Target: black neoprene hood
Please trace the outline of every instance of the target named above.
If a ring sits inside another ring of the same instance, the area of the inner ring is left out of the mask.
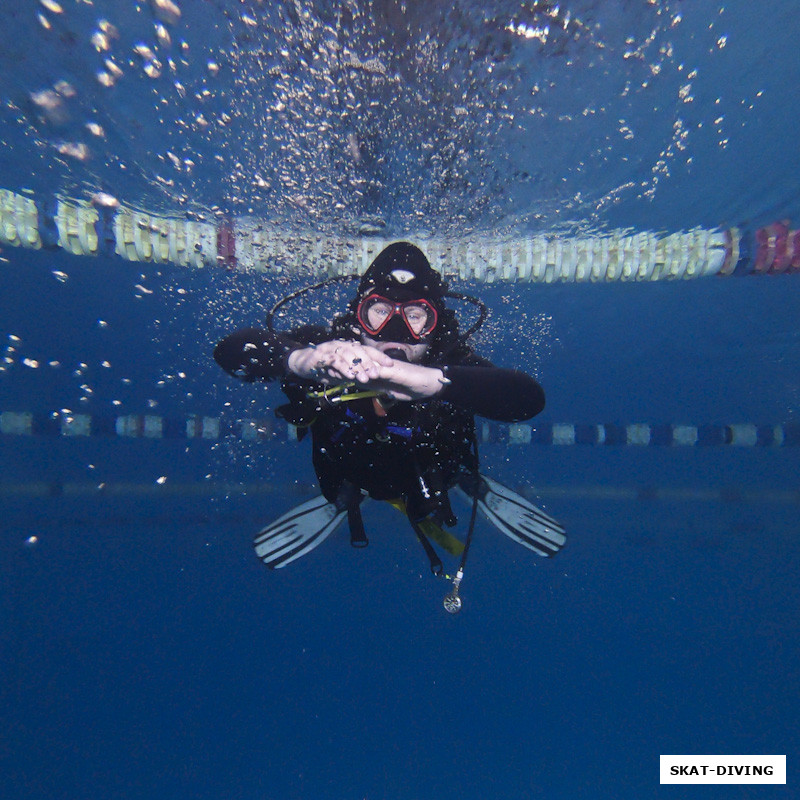
[[[432,268],[426,256],[420,248],[408,242],[402,241],[390,244],[377,255],[359,282],[357,294],[349,303],[346,312],[333,320],[333,334],[345,338],[365,332],[358,322],[357,311],[359,303],[370,294],[377,294],[399,303],[412,300],[425,299],[436,309],[438,316],[437,326],[424,341],[431,346],[423,361],[433,361],[444,352],[449,352],[458,343],[458,325],[453,311],[445,306],[446,286],[438,272]],[[402,323],[398,321],[392,323],[382,332],[384,340],[403,341],[418,343],[414,337],[407,336]]]
[[[427,258],[420,248],[407,242],[396,242],[386,247],[373,261],[360,281],[358,289],[358,301],[370,294],[375,293],[392,300],[399,302],[418,299],[427,299],[439,312],[443,307],[443,297],[446,290],[439,274],[431,266]]]

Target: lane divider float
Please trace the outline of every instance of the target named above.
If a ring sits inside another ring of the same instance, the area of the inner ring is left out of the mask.
[[[315,278],[362,274],[375,256],[392,240],[376,236],[338,238],[320,233],[284,230],[251,217],[223,218],[215,222],[160,215],[127,207],[108,195],[98,194],[94,202],[63,197],[34,198],[31,193],[0,189],[0,245],[37,249],[59,248],[78,256],[116,255],[131,262],[165,264],[199,269],[217,267],[229,270]],[[432,265],[445,276],[489,284],[499,282],[565,283],[681,280],[712,276],[780,274],[800,272],[800,230],[791,229],[789,221],[780,221],[749,233],[738,228],[693,230],[668,234],[622,231],[576,237],[542,234],[525,237],[476,235],[472,238],[445,238],[408,234],[425,251]]]
[[[766,424],[741,423],[696,425],[635,423],[627,424],[516,423],[511,424],[480,420],[476,426],[480,442],[516,446],[539,446],[692,447],[800,447],[800,423]],[[0,416],[0,437],[86,438],[90,437],[153,440],[219,441],[231,437],[245,442],[266,441],[292,441],[297,439],[296,428],[276,418],[230,420],[214,416],[192,415],[181,417],[167,417],[149,414],[95,415],[63,412],[37,413],[30,411],[1,411]]]
[[[267,482],[256,483],[214,482],[210,481],[180,482],[167,480],[146,482],[100,482],[54,481],[0,482],[0,499],[7,501],[25,501],[26,523],[39,527],[48,524],[58,525],[64,521],[64,515],[53,515],[49,508],[39,519],[32,517],[27,501],[32,499],[160,497],[189,497],[198,498],[278,496],[284,500],[293,496],[309,498],[318,493],[318,487],[300,483],[279,484]],[[531,486],[514,486],[515,491],[534,501],[549,500],[576,500],[626,502],[630,501],[680,503],[689,501],[714,503],[795,505],[800,504],[800,489],[781,489],[773,487],[755,487],[751,485],[699,486],[615,485],[537,485]],[[136,514],[136,509],[126,509],[125,514],[114,518],[124,522]],[[107,506],[95,506],[96,516],[102,518],[109,516]],[[171,524],[181,516],[164,513],[164,523]],[[87,522],[89,515],[81,515],[80,522]],[[146,508],[140,512],[145,516],[152,515]],[[227,515],[229,510],[222,508],[219,513]]]

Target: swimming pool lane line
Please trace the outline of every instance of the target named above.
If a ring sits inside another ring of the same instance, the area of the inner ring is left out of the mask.
[[[476,429],[480,442],[510,446],[566,446],[687,447],[787,448],[800,446],[800,423],[763,424],[747,423],[715,424],[652,423],[606,424],[572,423],[502,423],[480,420]],[[254,419],[246,418],[232,419],[199,415],[167,417],[149,414],[95,415],[63,412],[1,411],[0,416],[0,437],[28,437],[78,439],[93,438],[114,438],[122,440],[175,440],[216,442],[232,438],[245,442],[294,441],[297,437],[297,429],[281,420],[272,418]]]
[[[222,218],[214,223],[148,213],[127,207],[105,194],[96,203],[56,196],[35,199],[31,193],[0,189],[0,244],[37,249],[61,249],[79,256],[115,255],[132,262],[175,265],[194,269],[214,267],[228,270],[310,278],[363,274],[370,262],[391,240],[376,236],[338,238],[319,233],[282,230],[251,217]],[[713,276],[776,274],[800,272],[800,230],[792,230],[788,221],[780,221],[751,232],[737,228],[693,230],[669,234],[622,231],[575,237],[542,234],[524,237],[478,235],[463,239],[409,235],[422,247],[434,267],[445,276],[483,283],[508,282],[559,283],[677,280]]]
[[[283,502],[295,497],[305,499],[315,496],[320,490],[314,485],[291,482],[287,484],[273,482],[268,479],[260,482],[172,481],[167,479],[159,481],[98,482],[57,480],[20,482],[0,481],[0,499],[7,502],[49,498],[60,499],[92,500],[118,498],[193,498],[210,500],[224,498],[278,496]],[[627,502],[631,501],[677,503],[687,502],[737,504],[800,505],[800,489],[785,489],[747,485],[672,486],[650,484],[632,485],[596,484],[562,485],[538,484],[514,486],[514,490],[533,501],[549,501],[554,500]],[[26,521],[38,526],[64,524],[65,515],[53,515],[49,509],[38,521],[33,519],[26,504]],[[148,509],[143,509],[138,517],[135,510],[128,509],[116,518],[121,522],[152,516]],[[164,524],[180,523],[185,515],[164,513]],[[94,521],[107,516],[105,507],[98,507]],[[195,509],[202,520],[210,516],[201,509]],[[223,508],[219,514],[228,514]],[[82,517],[81,522],[91,521]]]

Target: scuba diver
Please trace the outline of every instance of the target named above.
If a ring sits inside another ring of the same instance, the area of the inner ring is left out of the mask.
[[[282,305],[341,278],[335,278],[297,291],[277,303],[268,316],[267,329],[247,328],[221,339],[214,351],[214,358],[226,372],[246,382],[280,380],[289,401],[275,412],[298,429],[298,440],[311,430],[313,465],[323,494],[297,507],[263,529],[255,539],[256,552],[268,567],[281,568],[318,546],[347,516],[352,546],[361,547],[369,544],[359,508],[366,497],[390,502],[405,514],[429,558],[433,574],[443,575],[443,564],[431,540],[462,559],[444,606],[453,613],[461,608],[459,589],[478,509],[507,536],[542,556],[554,555],[566,541],[562,526],[531,503],[479,471],[474,415],[505,422],[518,422],[536,416],[545,406],[544,392],[538,382],[523,372],[497,367],[474,353],[465,341],[484,321],[487,307],[474,298],[448,291],[422,251],[413,244],[395,241],[378,254],[360,280],[356,294],[343,314],[336,317],[329,330],[307,324],[287,333],[274,331],[273,316]],[[448,495],[452,488],[464,495],[473,506],[468,532],[463,542],[444,529],[457,523]],[[461,336],[454,311],[444,304],[447,297],[474,303],[481,310],[477,323]]]

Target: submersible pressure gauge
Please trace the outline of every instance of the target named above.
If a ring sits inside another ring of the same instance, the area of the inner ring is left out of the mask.
[[[459,595],[459,588],[463,575],[463,570],[459,569],[453,581],[453,587],[451,593],[445,596],[443,603],[445,610],[451,614],[456,614],[462,609],[462,601]]]

